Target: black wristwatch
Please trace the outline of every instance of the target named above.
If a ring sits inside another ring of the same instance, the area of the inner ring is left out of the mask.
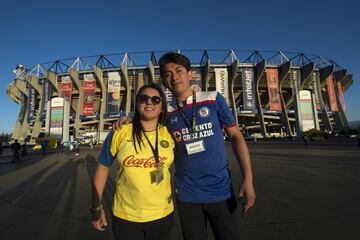
[[[92,221],[95,221],[99,219],[101,215],[101,210],[103,209],[103,205],[102,204],[96,207],[95,208],[90,206],[89,209],[91,216]]]

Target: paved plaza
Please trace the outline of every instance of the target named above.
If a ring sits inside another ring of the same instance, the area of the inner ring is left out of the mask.
[[[360,149],[354,139],[331,139],[326,142],[311,142],[306,148],[302,142],[280,140],[249,142],[249,146],[252,160],[257,198],[255,206],[244,218],[240,218],[240,211],[237,212],[240,220],[239,227],[245,240],[272,239],[276,240],[289,239],[317,239],[355,240],[360,239]],[[10,150],[6,149],[0,157],[0,238],[4,240],[31,239],[87,239],[112,239],[111,222],[106,232],[98,232],[91,227],[88,210],[90,199],[90,182],[96,166],[96,158],[101,148],[97,147],[91,150],[83,146],[78,157],[68,153],[63,154],[51,152],[44,156],[37,152],[30,152],[22,162],[12,163]],[[104,195],[104,204],[109,216],[114,188],[114,170],[113,168]],[[241,178],[237,163],[231,152],[231,145],[227,143],[230,169],[236,189]],[[176,217],[171,239],[176,240],[182,239],[181,230],[178,218]],[[209,228],[209,239],[214,239]]]

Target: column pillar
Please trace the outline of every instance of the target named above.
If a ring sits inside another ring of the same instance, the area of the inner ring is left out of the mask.
[[[84,95],[83,86],[79,79],[79,72],[74,68],[70,67],[69,69],[70,77],[73,83],[77,89],[79,93],[78,103],[77,104],[76,109],[75,124],[74,122],[75,136],[73,137],[78,137],[80,128],[82,125],[80,118],[80,114],[82,114],[83,102]]]
[[[262,77],[265,71],[266,65],[266,60],[263,60],[257,64],[255,68],[255,79],[256,99],[256,103],[257,109],[258,111],[256,115],[258,120],[260,124],[260,127],[261,133],[265,139],[267,136],[267,130],[265,124],[264,116],[263,113],[259,87],[260,80]]]
[[[322,90],[320,93],[320,104],[322,112],[321,116],[322,122],[326,130],[334,131],[328,115],[328,109],[324,102]],[[332,76],[335,67],[332,65],[330,65],[319,70],[320,74],[320,84],[321,88],[326,84],[326,80],[331,74]]]
[[[126,65],[125,64],[121,64],[120,71],[121,69],[121,73],[125,81],[126,87],[126,100],[125,111],[127,115],[131,110],[131,88],[128,75],[128,69]]]
[[[282,89],[284,81],[289,75],[290,70],[291,66],[291,62],[289,61],[279,66],[279,72],[280,92],[280,98],[282,110],[281,117],[282,117],[282,121],[285,127],[285,129],[287,136],[292,136],[296,135],[292,132],[291,128],[287,111]]]
[[[105,120],[104,119],[104,115],[106,111],[107,103],[107,88],[104,83],[103,78],[103,69],[96,65],[93,65],[96,78],[99,83],[101,91],[101,96],[99,117],[98,132],[98,136],[100,136],[100,133],[103,132],[104,128],[104,124]]]
[[[231,66],[229,78],[229,98],[230,106],[233,112],[233,114],[235,118],[236,123],[238,124],[238,118],[236,110],[235,96],[234,91],[234,82],[237,74],[237,70],[239,65],[239,61],[237,60],[235,60],[232,64]]]

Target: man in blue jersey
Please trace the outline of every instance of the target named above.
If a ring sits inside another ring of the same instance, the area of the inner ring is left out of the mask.
[[[192,78],[191,64],[188,58],[181,54],[170,52],[162,56],[159,61],[161,75],[164,85],[170,89],[175,97],[175,102],[168,107],[167,125],[176,140],[175,159],[175,191],[184,240],[206,240],[207,226],[207,221],[209,221],[216,239],[239,239],[240,234],[235,213],[237,198],[246,199],[245,212],[254,205],[256,196],[253,184],[253,178],[248,147],[223,96],[217,92],[194,92],[189,85]],[[243,176],[237,197],[235,196],[229,171],[222,129],[226,131],[232,143],[234,153],[239,163]]]
[[[209,220],[216,239],[238,239],[239,235],[237,221],[234,211],[236,207],[236,198],[234,194],[228,164],[222,130],[225,129],[232,143],[234,153],[237,158],[243,174],[243,178],[237,198],[246,198],[245,212],[253,206],[256,196],[253,184],[253,177],[248,149],[245,141],[224,98],[217,92],[193,92],[190,86],[190,81],[192,77],[191,64],[188,58],[180,54],[171,52],[162,56],[159,62],[161,75],[164,85],[170,89],[176,98],[175,102],[168,110],[168,127],[176,139],[175,162],[175,190],[184,239],[206,239],[206,221]]]

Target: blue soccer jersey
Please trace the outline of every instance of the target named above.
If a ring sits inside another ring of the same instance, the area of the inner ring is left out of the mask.
[[[234,118],[225,100],[221,94],[217,92],[200,92],[196,94],[195,114],[196,122],[196,126],[192,131],[193,108],[193,97],[191,96],[179,106],[175,104],[168,107],[168,126],[174,137],[176,142],[175,159],[175,166],[176,170],[175,177],[175,186],[178,200],[196,203],[210,203],[228,199],[233,193],[231,179],[228,168],[228,163],[224,141],[222,129],[237,126]]]

